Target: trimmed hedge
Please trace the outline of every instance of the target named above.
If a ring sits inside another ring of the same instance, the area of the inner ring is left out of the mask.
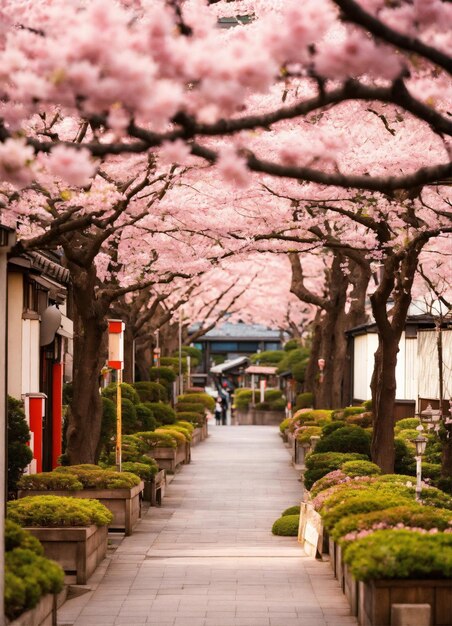
[[[361,531],[366,531],[387,529],[394,528],[401,525],[413,528],[419,528],[427,530],[435,528],[441,532],[452,526],[452,512],[446,509],[441,509],[420,505],[416,503],[412,503],[363,514],[358,514],[347,516],[335,525],[332,531],[331,535],[333,539],[343,545],[354,539],[360,537],[347,537],[348,533],[357,534]]]
[[[18,488],[24,490],[31,490],[50,491],[63,490],[74,491],[83,489],[83,485],[74,474],[67,474],[59,472],[45,472],[22,476],[18,484]]]
[[[435,534],[422,534],[405,530],[380,530],[368,536],[358,540],[348,547],[344,556],[344,561],[348,565],[353,576],[358,580],[363,581],[375,579],[447,579],[452,577],[452,534],[439,533]]]
[[[165,381],[167,386],[171,385],[176,379],[176,374],[171,367],[161,366],[163,367],[151,367],[149,371],[151,381],[161,381],[159,382]]]
[[[121,398],[126,399],[132,402],[132,404],[139,404],[140,400],[139,396],[137,392],[131,384],[125,383],[121,383]],[[102,390],[102,396],[106,397],[110,399],[116,403],[117,393],[117,383],[111,383]]]
[[[354,453],[344,453],[334,452],[318,453],[316,448],[315,452],[308,455],[305,462],[307,468],[304,477],[304,481],[305,487],[309,490],[315,482],[330,472],[340,468],[342,464],[347,461],[362,460],[369,460],[367,456],[365,455]]]
[[[141,381],[134,383],[133,388],[135,388],[139,396],[141,402],[157,402],[161,401],[166,402],[168,401],[168,397],[167,390],[162,384],[156,382],[150,381]]]
[[[205,408],[212,412],[214,411],[215,407],[215,399],[207,393],[192,393],[188,394],[181,395],[177,397],[177,404],[186,402],[202,404]]]
[[[12,521],[7,519],[5,523],[5,587],[4,592],[5,614],[11,621],[26,611],[35,607],[43,596],[50,593],[55,594],[60,592],[64,585],[64,573],[61,567],[53,561],[43,557],[43,549],[39,541],[28,532]]]
[[[111,512],[97,500],[47,495],[31,496],[9,502],[7,506],[7,517],[21,526],[30,527],[62,527],[89,526],[93,524],[100,526],[105,526],[111,523],[113,516]]]
[[[176,413],[169,405],[160,402],[154,403],[147,402],[145,406],[150,409],[151,409],[155,419],[159,424],[165,424],[163,425],[172,424],[176,421]]]
[[[272,534],[280,536],[298,536],[298,531],[299,525],[300,515],[294,514],[296,515],[286,515],[281,517],[274,522],[272,529]]]
[[[206,421],[206,415],[195,412],[178,412],[176,415],[178,419],[188,422],[195,426],[200,427],[204,425]]]
[[[313,405],[313,394],[310,392],[303,392],[305,393],[301,393],[296,396],[296,400],[295,407],[297,410],[305,408],[311,408]]]
[[[282,512],[281,517],[283,517],[289,515],[300,515],[300,505],[296,505],[286,509]]]
[[[176,440],[169,434],[158,431],[152,432],[142,432],[136,433],[136,436],[143,441],[146,445],[148,449],[152,451],[153,448],[160,447],[176,448],[177,446]]]
[[[77,477],[81,483],[83,489],[117,489],[132,488],[140,483],[139,478],[133,474],[126,472],[120,472],[109,470],[105,470],[98,466],[93,466],[97,469],[93,469],[92,466],[75,465],[73,466],[65,466],[55,468],[52,473],[57,474],[71,474]],[[34,478],[31,474],[30,479]]]
[[[316,453],[333,452],[341,452],[346,453],[353,452],[365,455],[370,457],[370,452],[371,434],[358,426],[349,425],[338,429],[321,438],[316,447]]]

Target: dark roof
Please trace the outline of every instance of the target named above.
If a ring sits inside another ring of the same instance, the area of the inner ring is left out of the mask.
[[[272,329],[260,324],[248,324],[241,322],[236,323],[224,322],[223,324],[209,331],[196,341],[223,341],[231,339],[238,341],[281,341],[281,333],[279,329]]]

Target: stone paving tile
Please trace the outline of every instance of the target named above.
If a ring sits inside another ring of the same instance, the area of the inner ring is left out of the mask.
[[[171,479],[162,507],[148,509],[131,537],[123,538],[113,537],[112,541],[116,547],[89,582],[93,591],[66,603],[59,611],[59,626],[357,626],[328,563],[318,562],[306,557],[294,538],[275,537],[270,533],[271,526],[282,510],[300,501],[302,489],[275,427],[240,427],[216,428],[212,426],[210,440],[192,449],[192,463]]]

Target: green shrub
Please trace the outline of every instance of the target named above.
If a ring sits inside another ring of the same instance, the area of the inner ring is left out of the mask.
[[[237,389],[234,393],[234,399],[235,405],[237,409],[246,410],[248,409],[248,407],[252,400],[252,389],[240,388],[242,389]],[[255,391],[255,399],[259,399],[259,391]]]
[[[280,373],[290,371],[293,378],[299,382],[303,382],[306,368],[309,358],[309,349],[301,347],[296,347],[298,348],[285,352],[284,356],[278,364],[277,372]]]
[[[430,479],[436,483],[440,479],[441,475],[441,464],[435,464],[426,462],[422,462],[422,477]]]
[[[327,423],[322,426],[322,433],[324,437],[330,434],[336,430],[345,426],[347,424],[343,421],[333,421]]]
[[[289,515],[300,515],[300,505],[296,505],[286,509],[282,512],[281,517],[283,517]]]
[[[176,421],[176,412],[168,404],[160,403],[146,403],[146,406],[151,409],[155,419],[159,424],[165,424],[163,425],[172,424]]]
[[[299,346],[298,340],[294,339],[290,339],[285,343],[283,348],[285,352],[289,352],[300,347]]]
[[[304,383],[306,371],[308,361],[307,359],[301,362],[297,363],[296,363],[291,366],[291,370],[292,376],[296,381],[300,383]]]
[[[151,464],[147,463],[131,462],[123,462],[121,467],[123,471],[134,474],[143,480],[150,480],[158,471],[158,464],[152,459],[148,460],[153,461]]]
[[[405,441],[397,437],[394,439],[395,455],[395,464],[394,469],[396,474],[411,475],[415,475],[416,469],[414,454]]]
[[[116,404],[112,399],[102,396],[102,416],[100,440],[100,447],[101,451],[111,452],[110,451],[113,445],[113,439],[116,433],[116,423],[117,419]]]
[[[132,385],[125,383],[121,383],[121,398],[128,400],[134,404],[138,404],[140,401],[139,395]],[[112,400],[116,403],[117,395],[117,383],[111,383],[102,390],[102,395]]]
[[[255,408],[258,410],[266,411],[270,410],[271,405],[267,402],[258,402],[257,404],[256,402]]]
[[[8,443],[7,450],[8,472],[8,493],[11,495],[15,493],[17,489],[17,483],[22,475],[24,470],[33,458],[33,454],[29,446],[25,445],[30,441],[30,431],[26,420],[22,402],[8,396],[7,403],[7,433]]]
[[[183,428],[187,430],[191,434],[195,431],[195,427],[191,422],[183,420],[184,419],[179,419],[175,424],[175,426],[178,426]]]
[[[190,442],[191,440],[191,432],[186,428],[177,424],[172,424],[174,425],[169,425],[165,427],[164,431],[174,431],[180,433],[184,436],[186,442]]]
[[[265,390],[265,394],[264,396],[265,402],[269,402],[270,403],[282,398],[282,391],[279,389],[275,389],[271,388]]]
[[[413,418],[405,418],[400,420],[395,423],[394,430],[397,435],[401,430],[411,429],[415,430],[421,423],[419,418],[411,417]]]
[[[365,412],[365,410],[363,406],[351,406],[344,408],[343,412],[345,418],[350,417],[348,416],[358,415]]]
[[[42,473],[23,475],[18,484],[18,487],[23,490],[55,491],[62,490],[74,491],[83,489],[83,485],[78,479],[76,475],[57,472],[46,472]]]
[[[142,432],[136,433],[136,436],[140,438],[144,442],[150,451],[151,450],[157,447],[161,447],[176,448],[177,446],[175,439],[168,434],[165,434],[157,430],[154,432]]]
[[[328,421],[332,419],[333,410],[319,409],[315,409],[311,411],[310,410],[310,414],[313,419],[317,422],[324,421],[322,420]]]
[[[167,435],[174,439],[176,446],[185,444],[187,440],[185,434],[176,429],[168,427],[164,428],[165,427],[161,427],[155,430],[156,434],[160,434]]]
[[[347,542],[343,539],[350,533],[358,533],[359,531],[376,530],[393,528],[400,524],[408,527],[425,529],[427,530],[436,528],[440,531],[446,530],[452,523],[452,512],[446,509],[438,509],[434,507],[423,506],[413,502],[413,503],[363,514],[351,515],[346,517],[336,524],[332,532],[332,538],[336,541],[343,545]],[[351,536],[348,541],[353,539]]]
[[[206,415],[195,412],[190,412],[179,412],[176,414],[177,418],[191,423],[197,427],[201,427],[205,424],[206,420]]]
[[[331,534],[336,524],[342,519],[351,515],[364,513],[391,508],[403,503],[411,503],[410,495],[404,497],[396,492],[392,496],[390,492],[381,492],[380,494],[375,491],[364,489],[355,492],[351,492],[346,499],[331,507],[325,512],[322,511],[322,518],[325,529]]]
[[[349,461],[342,464],[340,468],[343,473],[350,477],[378,475],[381,474],[381,470],[379,466],[369,461]]]
[[[370,456],[370,449],[371,435],[360,427],[350,425],[338,429],[328,435],[323,437],[318,443],[316,447],[316,452],[320,453],[325,452],[354,452]]]
[[[18,547],[5,553],[5,588],[4,592],[5,606],[5,614],[10,619],[14,619],[24,612],[33,608],[37,605],[42,596],[50,593],[55,594],[60,592],[64,585],[64,572],[58,564],[37,554],[29,549]]]
[[[204,415],[205,411],[205,407],[203,403],[187,402],[177,402],[175,409],[177,413],[182,412],[189,412],[198,413]]]
[[[298,433],[296,439],[301,443],[310,443],[311,437],[316,436],[320,436],[322,431],[320,427],[316,426],[303,426]]]
[[[363,428],[368,428],[372,426],[373,420],[373,414],[370,412],[364,412],[360,414],[353,415],[346,417],[346,423],[351,425],[355,425],[359,426]]]
[[[124,472],[120,472],[109,470],[105,470],[97,466],[93,469],[82,465],[74,465],[55,468],[52,473],[59,474],[74,474],[82,484],[83,489],[118,489],[131,488],[140,483],[135,475]]]
[[[168,400],[168,395],[167,390],[165,386],[159,383],[151,381],[140,381],[133,384],[133,386],[137,392],[142,403],[147,402],[160,402],[158,401],[167,402]]]
[[[449,495],[452,495],[452,478],[448,477],[440,477],[436,482],[437,487],[441,489],[441,490]]]
[[[179,371],[179,357],[161,357],[160,362],[162,367],[168,367],[172,369],[177,375]],[[186,358],[182,355],[181,364],[181,370],[184,375],[187,371],[187,363]]]
[[[322,453],[318,453],[316,448],[315,452],[308,455],[305,462],[307,468],[304,477],[304,481],[305,487],[309,490],[315,482],[333,470],[339,469],[341,465],[347,461],[356,460],[368,460],[367,456],[355,453],[336,453],[332,452]]]
[[[192,346],[182,346],[181,351],[183,357],[190,356],[191,360],[191,366],[193,367],[201,363],[202,359],[202,350],[199,349]],[[173,356],[178,357],[178,351],[173,353]]]
[[[439,533],[431,535],[401,530],[380,530],[368,536],[358,540],[348,547],[344,559],[354,577],[358,580],[363,581],[379,579],[447,579],[452,577],[452,534]]]
[[[97,500],[47,495],[31,496],[9,502],[7,506],[7,517],[21,526],[36,527],[42,526],[49,527],[65,527],[97,525],[102,526],[110,524],[113,518],[112,513]]]
[[[143,431],[149,431],[153,430],[157,427],[157,423],[153,413],[152,408],[148,405],[152,403],[139,403],[141,404],[136,405],[137,428],[134,430]]]
[[[366,411],[372,411],[372,401],[371,399],[363,402],[362,405],[364,407]]]
[[[298,532],[300,515],[285,515],[276,520],[273,525],[272,530],[272,534],[280,536],[298,536]]]
[[[136,406],[132,402],[132,401],[126,398],[121,399],[122,421],[122,431],[125,433],[132,433],[139,430],[139,425],[137,419]]]
[[[275,365],[279,364],[281,360],[285,357],[285,352],[282,350],[267,350],[251,355],[250,359],[252,363],[258,363],[261,365]]]
[[[305,393],[301,393],[296,396],[296,402],[295,407],[298,411],[298,409],[309,408],[313,406],[313,394],[310,392],[303,392]]]
[[[194,393],[192,394],[181,395],[177,397],[177,402],[186,402],[201,403],[207,409],[213,413],[215,406],[215,399],[206,393]]]
[[[10,519],[5,519],[5,551],[7,552],[19,547],[30,550],[36,554],[42,556],[44,552],[42,545],[39,540]]]
[[[283,432],[288,429],[291,423],[292,419],[293,418],[285,418],[279,425],[279,429],[281,433],[285,433]]]
[[[286,407],[286,400],[282,398],[280,398],[275,400],[270,403],[270,410],[277,411],[284,411]]]
[[[149,371],[151,381],[159,381],[161,384],[164,381],[167,386],[171,385],[176,379],[176,374],[172,368],[163,366],[164,367],[151,367]]]

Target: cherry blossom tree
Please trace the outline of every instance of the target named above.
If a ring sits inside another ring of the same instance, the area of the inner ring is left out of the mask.
[[[450,47],[452,5],[440,0],[418,0],[389,4],[379,0],[256,1],[239,3],[236,10],[253,16],[250,23],[227,31],[216,28],[217,16],[231,11],[231,3],[136,1],[112,4],[104,0],[70,4],[63,0],[38,0],[32,3],[4,0],[0,5],[2,27],[0,33],[0,175],[3,182],[1,207],[9,222],[21,221],[22,245],[52,245],[59,237],[70,238],[77,253],[67,258],[75,276],[80,267],[78,257],[108,261],[87,244],[93,234],[110,229],[110,219],[122,202],[136,204],[129,196],[145,178],[135,179],[122,190],[109,183],[109,168],[128,168],[129,159],[141,159],[143,176],[150,160],[145,186],[166,185],[150,178],[156,158],[187,167],[212,165],[211,174],[243,190],[257,181],[270,187],[295,183],[305,194],[290,192],[298,202],[312,199],[317,211],[303,214],[305,233],[291,232],[269,211],[264,224],[237,237],[229,227],[229,252],[220,237],[227,221],[206,233],[200,215],[184,228],[185,245],[198,245],[197,253],[189,257],[193,273],[205,269],[205,259],[241,252],[260,241],[285,241],[285,245],[273,244],[274,252],[288,251],[291,238],[298,252],[315,243],[348,257],[356,250],[364,260],[352,260],[364,270],[379,260],[383,267],[383,279],[372,296],[372,307],[381,337],[373,392],[376,415],[373,456],[386,471],[391,470],[393,374],[398,342],[411,295],[411,288],[421,255],[428,243],[449,233],[450,213],[447,181],[451,174],[450,139],[452,124],[447,108],[452,95]],[[157,255],[150,254],[143,263],[157,272],[165,268],[163,249],[176,223],[190,221],[182,202],[169,217],[162,209],[135,222],[132,215],[116,239],[113,233],[101,242],[118,248],[118,289],[131,289],[144,259],[131,241],[146,241],[142,228],[147,229]],[[338,242],[326,231],[325,216],[340,226],[353,223],[352,232]],[[67,203],[63,187],[55,200],[52,180],[56,177],[82,189]],[[180,266],[187,247],[177,245],[170,266]],[[390,318],[385,309],[390,294],[398,298]],[[133,260],[124,262],[124,252],[134,252]],[[36,196],[46,197],[46,202],[36,202]],[[181,244],[182,235],[172,237]]]

